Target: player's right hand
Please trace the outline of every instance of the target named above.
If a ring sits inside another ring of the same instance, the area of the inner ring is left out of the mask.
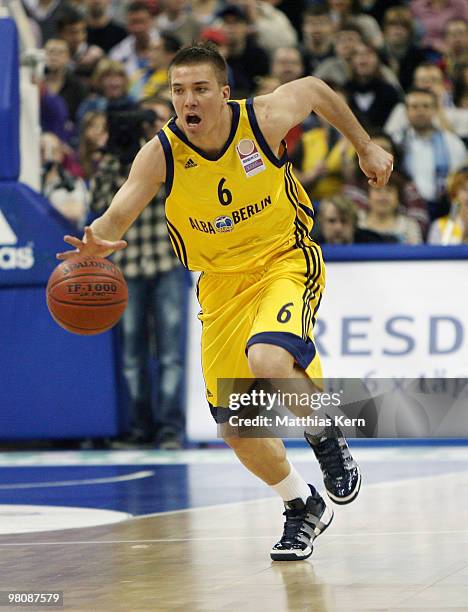
[[[393,156],[386,151],[374,142],[370,141],[363,150],[358,151],[359,164],[361,169],[367,177],[369,185],[377,187],[382,187],[386,185],[393,170]]]
[[[94,235],[93,230],[89,227],[85,227],[83,238],[81,240],[75,237],[67,235],[64,237],[64,241],[74,247],[74,250],[70,250],[56,254],[56,258],[60,260],[64,260],[77,255],[106,257],[116,251],[126,248],[127,244],[126,240],[110,241],[104,240]]]

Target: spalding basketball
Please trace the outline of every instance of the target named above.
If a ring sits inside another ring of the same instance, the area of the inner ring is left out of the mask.
[[[117,323],[125,309],[128,299],[128,289],[124,278],[118,267],[106,258],[76,255],[66,260],[56,267],[49,279],[46,291],[48,308],[54,320],[62,327],[72,333],[83,335],[92,335],[101,333],[110,329]]]

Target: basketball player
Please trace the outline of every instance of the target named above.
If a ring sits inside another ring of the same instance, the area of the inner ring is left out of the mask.
[[[183,49],[175,56],[170,69],[171,92],[176,115],[136,156],[128,178],[105,213],[86,229],[82,240],[67,235],[64,240],[76,249],[56,255],[61,260],[76,254],[106,256],[127,246],[122,236],[164,183],[167,195],[166,204],[167,226],[173,246],[182,263],[189,269],[202,272],[197,288],[202,311],[202,363],[208,400],[213,415],[219,423],[227,409],[217,403],[217,378],[319,378],[323,375],[313,340],[313,328],[324,285],[324,268],[320,248],[309,238],[313,214],[311,203],[292,172],[282,138],[314,111],[335,126],[355,146],[361,168],[373,186],[385,186],[392,169],[392,156],[373,143],[345,103],[325,83],[311,76],[287,83],[270,94],[248,100],[230,101],[225,59],[208,44]],[[299,560],[311,556],[313,539],[328,527],[334,514],[313,486],[307,484],[288,460],[283,442],[279,439],[225,438],[243,464],[283,498],[286,510],[283,536],[270,552],[273,560]],[[314,436],[305,434],[321,465],[327,492],[333,501],[343,504],[351,502],[359,491],[361,476],[340,431],[331,429]]]

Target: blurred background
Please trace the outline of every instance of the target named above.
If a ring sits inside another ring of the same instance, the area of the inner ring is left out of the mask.
[[[228,61],[232,99],[267,94],[285,82],[316,74],[343,97],[375,140],[395,156],[394,173],[385,189],[369,188],[351,144],[314,113],[286,136],[290,161],[313,201],[316,214],[314,237],[322,246],[328,266],[328,285],[316,328],[316,340],[327,376],[370,378],[416,377],[437,378],[467,377],[468,279],[468,5],[465,0],[331,0],[324,2],[301,0],[145,0],[130,2],[111,0],[0,0],[0,300],[0,445],[1,449],[38,448],[125,448],[176,449],[217,444],[216,429],[206,404],[199,357],[200,334],[194,285],[198,277],[184,269],[174,255],[166,231],[163,192],[154,199],[126,235],[130,247],[114,256],[129,285],[129,305],[118,328],[96,337],[75,337],[56,326],[46,308],[44,290],[65,234],[81,235],[83,227],[105,211],[127,174],[134,155],[173,115],[166,70],[178,49],[196,40],[212,41]]]

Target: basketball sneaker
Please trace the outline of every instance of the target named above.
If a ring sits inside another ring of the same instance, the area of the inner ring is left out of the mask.
[[[358,495],[361,484],[361,474],[360,469],[351,454],[345,438],[340,429],[335,424],[325,429],[322,434],[315,436],[305,432],[304,436],[307,442],[312,449],[320,465],[327,494],[333,502],[342,505],[352,502]]]
[[[270,555],[272,560],[279,561],[294,561],[307,559],[313,552],[312,541],[329,526],[333,518],[333,510],[327,507],[325,502],[313,486],[309,485],[311,494],[306,503],[300,498],[284,502],[285,508],[285,519],[283,535],[280,540],[272,549]]]

